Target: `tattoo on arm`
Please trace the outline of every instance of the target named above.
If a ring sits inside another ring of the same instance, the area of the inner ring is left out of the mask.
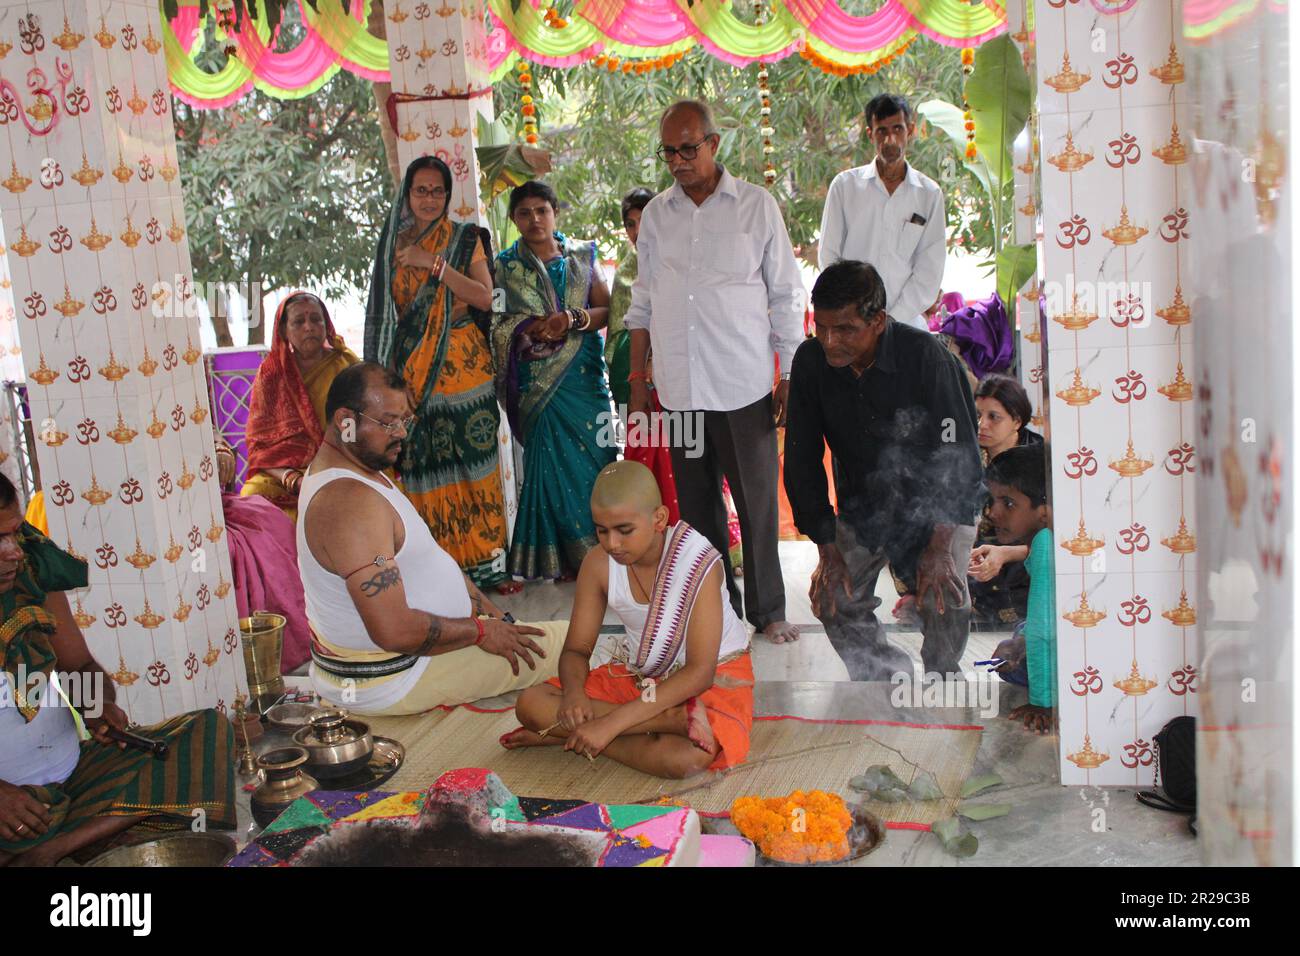
[[[418,647],[414,653],[415,656],[426,656],[430,654],[432,650],[436,645],[441,636],[441,619],[435,615],[430,615],[430,620],[428,629],[424,642]]]
[[[360,585],[361,592],[370,598],[378,595],[400,583],[401,579],[400,569],[394,566],[379,571],[370,579]]]

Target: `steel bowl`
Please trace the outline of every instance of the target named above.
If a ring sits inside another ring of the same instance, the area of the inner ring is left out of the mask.
[[[319,781],[345,776],[368,765],[374,750],[374,742],[368,723],[349,717],[344,710],[328,709],[312,715],[307,725],[293,734],[293,742],[308,752],[308,769]]]
[[[286,702],[270,707],[266,712],[265,716],[268,724],[272,729],[285,733],[292,734],[308,725],[310,717],[319,712],[322,708],[312,704],[292,702]]]
[[[233,857],[237,848],[235,842],[229,837],[217,834],[184,832],[144,843],[116,848],[96,857],[86,865],[92,867],[221,867]]]

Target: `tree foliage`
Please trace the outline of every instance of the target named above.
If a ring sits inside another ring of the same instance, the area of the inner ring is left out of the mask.
[[[555,171],[547,176],[565,205],[563,228],[576,235],[610,241],[621,228],[618,210],[621,196],[636,185],[663,189],[672,184],[666,167],[654,158],[661,110],[679,98],[696,97],[709,100],[722,133],[721,160],[738,178],[763,184],[763,158],[757,65],[739,70],[696,48],[672,69],[637,76],[590,65],[561,71],[539,66],[533,69],[534,96],[541,119],[541,145],[551,150]],[[961,102],[962,73],[958,52],[920,39],[895,62],[876,74],[839,78],[823,74],[796,55],[768,65],[777,178],[773,191],[781,205],[793,243],[810,243],[819,229],[823,203],[830,181],[838,171],[868,162],[875,153],[864,134],[863,113],[867,101],[880,92],[900,92],[914,107],[932,98]],[[918,137],[909,148],[909,162],[945,187],[951,241],[975,251],[991,252],[994,245],[989,195],[942,132],[918,121]],[[514,74],[496,86],[496,116],[520,124],[520,87]]]
[[[225,110],[197,110],[174,100],[174,116],[196,280],[259,283],[264,289],[311,284],[329,295],[364,293],[391,186],[370,82],[341,71],[318,92],[300,100],[275,100],[256,91]],[[554,171],[546,175],[565,205],[562,228],[573,235],[596,239],[610,252],[620,236],[619,198],[636,185],[665,188],[672,183],[665,166],[654,158],[659,115],[668,104],[683,97],[705,97],[713,106],[722,134],[722,160],[737,177],[763,183],[757,65],[738,70],[696,48],[672,69],[633,76],[589,65],[566,70],[534,67],[533,91],[541,122],[542,147],[551,151]],[[927,100],[961,101],[962,72],[957,51],[920,39],[890,66],[876,74],[841,78],[824,75],[796,55],[768,66],[777,181],[773,187],[794,243],[807,245],[816,237],[828,184],[838,171],[869,161],[873,149],[863,136],[863,109],[872,96],[887,90],[905,95],[914,107]],[[909,161],[945,187],[951,243],[991,255],[995,244],[990,195],[942,131],[918,120],[919,136],[909,149]],[[512,73],[494,88],[495,113],[507,138],[522,127],[518,74]],[[300,41],[303,26],[296,5],[275,5],[284,14],[274,48],[288,50]],[[204,69],[220,69],[226,56],[212,35],[198,63]],[[229,332],[216,316],[218,342],[230,345]],[[262,342],[262,327],[250,330],[251,341]],[[741,3],[736,13],[752,17]],[[263,0],[260,15],[271,12]]]
[[[342,70],[317,93],[299,100],[276,100],[256,91],[225,110],[196,110],[174,98],[174,119],[195,277],[201,283],[244,283],[265,290],[310,284],[333,296],[367,287],[374,246],[388,205],[390,181],[370,82]],[[231,344],[220,320],[216,326],[220,344]],[[250,341],[262,341],[262,326],[250,329]],[[282,32],[293,32],[290,11]]]

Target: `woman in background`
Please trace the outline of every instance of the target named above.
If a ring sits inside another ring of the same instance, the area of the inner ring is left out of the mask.
[[[1029,552],[1027,545],[1000,545],[986,518],[981,522],[969,569],[969,585],[976,620],[1004,625],[1012,625],[1025,619],[1028,606],[1029,577],[1024,564]],[[1022,445],[1043,445],[1043,438],[1027,427],[1032,415],[1032,407],[1026,391],[1019,382],[1005,375],[989,374],[981,381],[975,393],[975,402],[979,416],[978,440],[986,469],[1004,451]]]
[[[506,409],[512,431],[524,446],[524,473],[508,567],[517,577],[572,580],[596,540],[589,499],[597,473],[617,456],[616,442],[602,440],[611,405],[599,331],[606,323],[610,295],[596,269],[596,243],[571,239],[556,231],[557,196],[548,184],[531,180],[512,190],[508,211],[521,237],[497,257],[496,285],[504,294],[503,310],[493,316],[492,337],[499,400]]]
[[[240,493],[245,496],[261,495],[276,505],[292,520],[296,520],[297,496],[305,468],[315,455],[324,435],[324,405],[329,388],[338,373],[359,360],[335,331],[323,301],[311,293],[299,291],[284,299],[276,313],[271,350],[259,367],[252,387],[246,433],[248,456],[248,476]]]
[[[415,418],[397,468],[404,491],[438,542],[480,589],[495,585],[502,594],[520,589],[505,573],[507,522],[498,460],[499,418],[489,346],[474,317],[491,309],[493,285],[486,248],[486,235],[473,223],[453,223],[448,215],[453,177],[446,163],[435,157],[423,157],[411,162],[378,244],[366,320],[364,356],[399,373],[410,387]]]

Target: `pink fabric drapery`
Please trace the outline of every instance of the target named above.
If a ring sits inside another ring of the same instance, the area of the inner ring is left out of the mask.
[[[279,508],[261,496],[242,497],[223,492],[222,501],[232,567],[233,584],[239,616],[247,617],[256,611],[267,611],[283,615],[287,620],[283,638],[281,672],[287,674],[307,661],[310,655],[310,635],[305,606],[305,598],[298,565],[294,524]]]

